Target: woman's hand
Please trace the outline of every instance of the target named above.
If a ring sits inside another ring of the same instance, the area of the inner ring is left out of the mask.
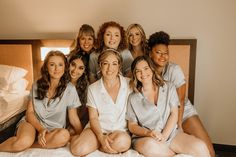
[[[166,141],[166,138],[162,135],[163,134],[155,130],[150,130],[147,135],[150,137],[151,137],[160,142],[162,142]]]
[[[43,147],[47,146],[46,145],[46,137],[45,139],[46,133],[50,132],[48,130],[44,129],[43,130],[39,132],[38,137],[38,143]]]
[[[107,135],[103,135],[99,140],[101,145],[102,151],[106,152],[107,153],[113,154],[118,153],[118,152],[111,147],[111,145],[113,142],[113,140]]]

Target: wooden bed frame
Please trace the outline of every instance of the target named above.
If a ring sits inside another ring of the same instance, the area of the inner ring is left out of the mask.
[[[170,54],[170,60],[180,65],[184,72],[186,80],[187,88],[186,93],[189,99],[192,103],[193,105],[194,101],[194,97],[195,83],[195,76],[196,58],[196,52],[197,40],[195,39],[172,39],[169,46]]]

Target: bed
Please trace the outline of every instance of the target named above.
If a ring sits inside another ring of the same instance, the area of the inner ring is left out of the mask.
[[[30,91],[26,90],[21,93],[0,93],[0,128],[0,132],[9,126],[9,120],[16,115],[20,114],[21,113],[26,110],[27,103],[28,99],[29,92]]]
[[[188,84],[188,95],[190,100],[193,101],[194,95],[194,86],[195,66],[196,46],[196,42],[195,38],[190,40],[172,40],[170,48],[171,60],[176,62],[181,65],[184,71]],[[0,59],[0,64],[14,65],[16,66],[23,67],[31,72],[26,77],[29,82],[27,89],[28,91],[33,80],[33,73],[32,50],[31,45],[23,45],[27,47],[25,47],[21,54],[17,53],[12,54],[12,50],[19,51],[19,45],[3,45],[5,46],[0,45],[0,55],[6,57]],[[70,152],[69,148],[69,144],[66,146],[61,148],[55,149],[41,149],[31,148],[19,153],[10,153],[0,152],[0,156],[9,157],[36,157],[34,156],[43,157],[74,157]],[[6,130],[0,131],[0,138],[7,135],[3,135],[4,131],[9,130],[9,125],[14,128],[15,124],[24,114],[25,107],[23,106],[19,112],[12,114],[11,118],[6,119],[0,126],[1,128],[6,126]],[[99,151],[96,151],[86,156],[87,157],[144,157],[137,152],[131,149],[126,152],[121,154],[111,155],[103,153]],[[17,66],[15,62],[9,58],[16,58],[20,57],[21,59],[24,55],[23,59],[27,56],[29,61],[25,66],[25,58]],[[191,157],[190,155],[179,154],[174,157]],[[23,52],[27,54],[22,55]],[[2,53],[6,51],[8,53]],[[28,52],[26,52],[26,48]]]
[[[26,109],[29,93],[30,87],[33,81],[32,50],[31,45],[23,45],[1,44],[0,47],[0,93],[0,142],[4,141],[9,137],[13,135],[15,131],[15,127],[17,123],[21,118],[24,114]]]

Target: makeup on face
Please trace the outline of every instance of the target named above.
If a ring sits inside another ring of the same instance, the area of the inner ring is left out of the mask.
[[[48,61],[47,66],[49,74],[51,78],[60,79],[64,73],[65,67],[64,59],[60,56],[51,56]]]
[[[105,32],[104,35],[104,45],[108,48],[118,49],[119,43],[120,45],[121,37],[121,33],[119,29],[120,28],[114,27],[108,27]]]

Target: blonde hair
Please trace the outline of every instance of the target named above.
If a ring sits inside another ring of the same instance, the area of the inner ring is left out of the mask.
[[[94,41],[94,46],[92,49],[92,50],[96,49],[94,47],[95,47],[96,43],[95,32],[92,26],[91,26],[87,24],[83,24],[80,28],[76,38],[73,43],[72,46],[72,50],[69,55],[70,56],[72,56],[76,54],[77,52],[81,51],[81,47],[79,41],[80,43],[80,39],[83,35],[87,35],[92,37]]]
[[[130,24],[127,29],[126,32],[126,41],[128,45],[128,49],[131,50],[133,49],[133,46],[130,44],[129,39],[130,34],[130,30],[134,28],[137,28],[141,35],[141,44],[142,50],[144,53],[144,55],[147,55],[148,53],[148,49],[149,51],[147,43],[146,35],[144,30],[140,24],[134,23],[135,24]]]
[[[98,62],[99,66],[109,55],[115,55],[116,59],[117,58],[119,66],[119,72],[121,70],[122,64],[123,61],[121,56],[119,52],[117,50],[113,49],[107,49],[103,50],[101,54],[100,54],[98,58]]]

